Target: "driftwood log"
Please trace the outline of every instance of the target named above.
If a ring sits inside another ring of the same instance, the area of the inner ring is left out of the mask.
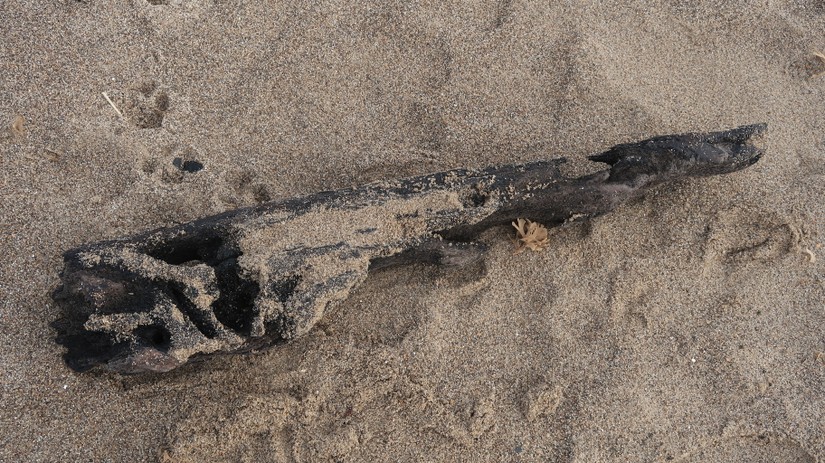
[[[677,178],[726,174],[754,164],[762,154],[749,140],[766,129],[764,123],[719,132],[665,136],[616,146],[589,159],[608,164],[611,168],[579,178],[564,178],[558,168],[563,159],[477,169],[462,169],[298,197],[235,210],[175,227],[158,229],[123,239],[90,244],[66,252],[61,287],[53,294],[63,314],[54,324],[58,333],[57,342],[67,347],[65,358],[70,367],[81,372],[100,366],[119,373],[166,372],[200,356],[221,352],[240,352],[289,341],[311,329],[330,305],[346,298],[367,276],[369,269],[418,261],[457,266],[480,259],[485,248],[473,241],[482,231],[524,217],[551,227],[609,212],[623,201],[639,196],[646,188]]]

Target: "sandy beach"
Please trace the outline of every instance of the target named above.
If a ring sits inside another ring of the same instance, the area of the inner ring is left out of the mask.
[[[0,2],[0,367],[0,462],[70,462],[825,462],[825,7],[819,1],[586,3],[489,0],[459,2],[126,0],[118,1]],[[480,236],[489,249],[482,269],[445,269],[422,264],[379,270],[307,335],[262,353],[219,357],[157,375],[76,374],[65,366],[50,323],[60,315],[51,295],[59,284],[63,252],[84,243],[125,236],[267,201],[443,170],[566,157],[565,174],[575,176],[604,168],[586,158],[613,145],[665,134],[722,129],[767,122],[763,159],[740,173],[672,182],[589,222],[551,230],[547,250],[513,254],[513,229],[495,228]],[[192,173],[178,166],[187,161],[204,167]]]

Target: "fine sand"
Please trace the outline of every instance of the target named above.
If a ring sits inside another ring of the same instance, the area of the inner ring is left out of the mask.
[[[394,461],[562,462],[825,462],[825,55],[825,7],[818,1],[651,2],[645,5],[489,0],[459,2],[135,0],[109,2],[94,0],[0,1],[0,345],[0,462]],[[757,122],[769,123],[761,162],[737,174],[671,183],[588,223],[551,230],[548,250],[513,254],[512,229],[493,229],[481,237],[491,249],[482,272],[411,266],[377,271],[345,302],[333,308],[309,335],[264,353],[216,358],[163,375],[124,377],[104,373],[76,374],[66,368],[49,323],[59,315],[50,295],[58,284],[63,250],[91,241],[120,237],[268,200],[452,168],[567,157],[566,174],[579,175],[600,168],[584,158],[612,145],[660,134],[716,130]],[[173,165],[175,159],[200,162],[204,169],[190,174]]]

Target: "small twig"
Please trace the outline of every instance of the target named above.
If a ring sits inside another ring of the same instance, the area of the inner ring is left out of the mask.
[[[107,94],[106,92],[102,92],[102,95],[110,105],[116,112],[120,118],[124,117],[122,113],[116,106]]]

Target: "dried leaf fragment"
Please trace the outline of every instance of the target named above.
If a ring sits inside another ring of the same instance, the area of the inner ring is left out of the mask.
[[[17,115],[14,119],[11,126],[11,130],[12,134],[17,136],[21,136],[25,134],[25,129],[24,125],[25,123],[25,119],[22,115]]]
[[[810,249],[806,248],[802,250],[802,252],[805,256],[807,261],[810,263],[815,263],[816,261],[816,254]]]
[[[526,248],[535,252],[539,252],[546,248],[549,243],[548,236],[548,230],[544,225],[525,219],[519,218],[512,224],[516,231],[516,243],[517,247],[515,252],[520,253]]]

